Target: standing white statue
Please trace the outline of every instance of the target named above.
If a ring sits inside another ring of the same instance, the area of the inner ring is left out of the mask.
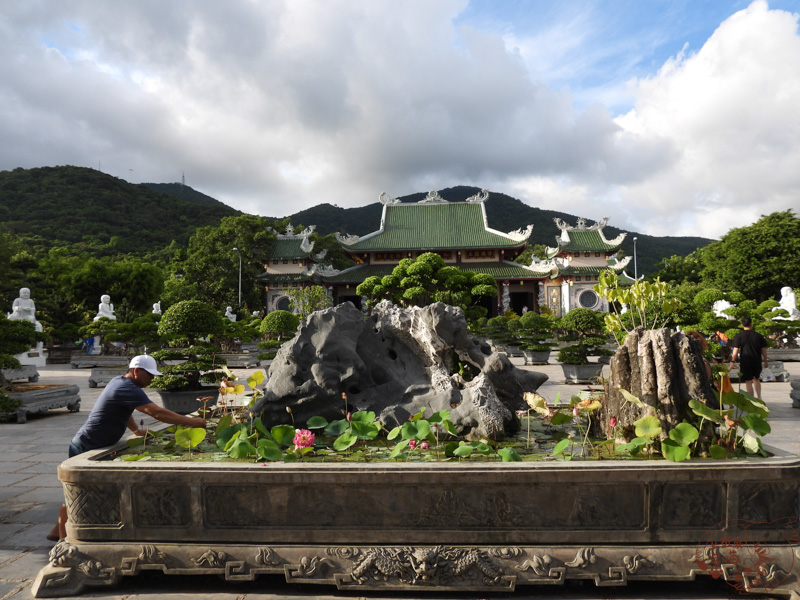
[[[162,303],[159,301],[155,303],[154,303],[152,307],[152,314],[161,315],[162,313],[160,304]]]
[[[232,322],[235,322],[237,317],[236,316],[232,311],[232,307],[228,306],[224,315],[227,318]]]
[[[726,300],[718,300],[712,305],[712,309],[716,316],[730,320],[735,320],[735,317],[729,315],[724,313],[723,311],[734,306]]]
[[[108,318],[116,321],[116,317],[114,314],[114,307],[109,300],[111,300],[110,296],[105,294],[101,296],[101,301],[98,307],[98,314],[94,317],[93,321],[97,321],[101,318]]]
[[[19,290],[19,297],[14,300],[12,304],[12,312],[7,314],[8,320],[26,320],[33,323],[36,332],[43,332],[43,327],[36,319],[35,314],[36,310],[35,303],[31,298],[30,288],[24,287]],[[21,363],[26,364],[32,363],[36,366],[44,366],[43,342],[39,341],[30,353],[23,353],[16,356]]]
[[[798,310],[796,295],[791,287],[785,285],[781,290],[780,308],[786,311],[790,315],[787,317],[778,317],[779,319],[788,320],[800,320],[800,310]]]
[[[36,310],[34,301],[30,298],[30,289],[25,287],[24,287],[19,290],[19,297],[14,300],[12,304],[12,312],[7,316],[9,320],[27,320],[35,324],[37,323],[35,316],[35,312]]]

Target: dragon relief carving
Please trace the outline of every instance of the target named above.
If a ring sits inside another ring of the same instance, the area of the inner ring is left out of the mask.
[[[227,560],[227,553],[210,549],[203,553],[200,557],[191,559],[194,564],[198,566],[203,566],[213,568],[219,568],[224,567]]]
[[[348,574],[355,583],[363,585],[371,580],[388,582],[393,581],[408,585],[446,585],[455,580],[481,578],[483,585],[500,585],[503,581],[503,569],[486,551],[475,548],[447,548],[439,546],[435,547],[401,548],[372,548],[365,550],[356,557]]]
[[[635,574],[641,569],[652,568],[656,566],[656,563],[645,557],[639,554],[631,556],[627,555],[623,557],[623,564],[628,573]]]
[[[51,566],[55,567],[68,568],[78,572],[88,579],[107,580],[112,579],[116,570],[111,567],[104,567],[100,561],[91,560],[88,556],[80,552],[77,547],[72,545],[67,542],[62,540],[55,545],[51,550],[49,554],[49,561]],[[52,579],[48,582],[48,586],[58,585],[61,581],[61,585],[65,585],[69,582],[69,577],[65,577],[60,579]]]
[[[256,565],[274,566],[278,566],[288,562],[275,552],[272,548],[266,547],[261,547],[256,554],[255,561]]]

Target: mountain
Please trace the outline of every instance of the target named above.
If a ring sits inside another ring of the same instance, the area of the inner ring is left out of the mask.
[[[185,244],[196,229],[202,226],[217,226],[222,217],[241,214],[235,209],[180,184],[147,184],[135,185],[93,169],[73,166],[59,166],[0,171],[0,232],[21,236],[33,244],[47,248],[76,243],[92,245],[111,244],[117,253],[145,253],[167,246],[174,240]]]
[[[530,243],[553,247],[560,232],[553,219],[558,218],[571,225],[577,224],[578,216],[563,212],[542,209],[530,206],[517,199],[501,193],[490,192],[485,204],[488,223],[491,228],[505,233],[527,227],[528,223],[534,225]],[[366,206],[346,209],[325,203],[291,215],[292,224],[317,225],[317,233],[324,234],[338,232],[356,235],[364,235],[378,229],[383,206],[378,202]],[[633,238],[636,237],[636,262],[639,275],[654,272],[660,260],[676,255],[685,256],[699,248],[707,245],[714,240],[700,237],[657,237],[624,230],[608,225],[604,230],[605,237],[612,239],[622,232],[628,233],[621,247],[625,255],[634,255]],[[449,201],[462,201],[480,192],[479,188],[467,186],[457,186],[438,191],[441,197]],[[398,198],[403,202],[419,202],[427,193],[416,193]],[[627,269],[629,274],[634,275],[634,265]],[[612,224],[614,215],[609,215]]]

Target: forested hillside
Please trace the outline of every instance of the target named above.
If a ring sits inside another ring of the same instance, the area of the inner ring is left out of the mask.
[[[486,207],[487,219],[490,227],[501,232],[508,232],[523,228],[530,224],[535,225],[529,242],[553,247],[560,232],[553,219],[557,217],[574,226],[581,215],[541,209],[527,205],[519,200],[503,194],[490,192]],[[318,233],[342,232],[357,235],[364,235],[379,228],[382,205],[377,202],[364,207],[344,209],[327,204],[323,204],[292,215],[292,222],[296,224],[316,224]],[[639,273],[652,273],[661,260],[675,255],[685,256],[697,249],[708,245],[712,240],[699,237],[658,237],[630,232],[621,246],[626,255],[633,255],[633,237],[637,237],[637,260]],[[449,201],[463,201],[481,191],[477,187],[458,186],[438,191],[441,197]],[[426,196],[426,191],[398,198],[404,202],[417,202]],[[604,230],[608,238],[616,237],[622,230],[610,225]],[[614,215],[608,215],[611,225],[614,221]],[[627,271],[633,275],[633,264]]]
[[[176,197],[173,192],[156,191],[145,185],[135,185],[90,168],[60,166],[0,171],[0,231],[18,236],[35,246],[47,248],[84,242],[88,246],[109,244],[118,253],[143,253],[167,246],[174,240],[184,244],[198,226],[217,225],[223,217],[242,213],[216,201],[200,203]]]

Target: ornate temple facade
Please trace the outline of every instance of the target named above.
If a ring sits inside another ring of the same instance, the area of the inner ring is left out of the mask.
[[[318,263],[322,256],[313,254],[313,243],[308,240],[312,227],[299,234],[291,234],[291,228],[279,235],[261,279],[268,287],[267,312],[278,309],[290,310],[287,289],[317,284],[324,286],[334,304],[350,301],[360,308],[362,300],[356,293],[356,287],[368,277],[389,275],[400,260],[431,252],[439,254],[446,263],[464,270],[490,274],[498,283],[498,296],[482,301],[491,317],[510,309],[519,314],[545,306],[560,316],[577,306],[605,312],[609,307],[592,289],[602,271],[610,268],[619,272],[622,283],[633,283],[623,270],[631,258],[617,261],[615,257],[626,234],[608,240],[602,232],[609,219],[588,226],[583,218],[574,227],[555,219],[560,232],[555,246],[547,249],[547,260],[534,259],[530,266],[512,262],[526,249],[533,225],[506,234],[489,227],[484,204],[490,195],[484,190],[462,202],[449,202],[433,191],[418,203],[403,203],[382,193],[380,199],[383,209],[378,229],[364,236],[336,236],[344,250],[356,264],[342,271],[321,267]]]
[[[304,287],[320,283],[319,278],[316,274],[319,267],[318,261],[322,260],[326,254],[325,250],[315,255],[313,253],[314,242],[309,239],[316,226],[311,226],[296,235],[289,224],[283,234],[270,229],[276,236],[276,240],[264,263],[265,273],[258,278],[265,286],[267,293],[266,313],[276,310],[291,310],[288,291],[294,288]]]

